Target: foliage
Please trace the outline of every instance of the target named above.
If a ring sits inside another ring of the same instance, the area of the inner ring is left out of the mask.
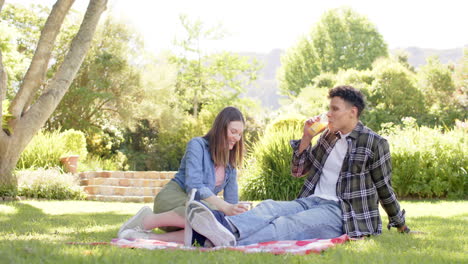
[[[461,100],[457,100],[458,96],[463,96],[463,93],[457,95],[454,79],[455,75],[449,65],[442,65],[437,57],[431,57],[427,59],[427,63],[420,68],[417,74],[420,89],[423,91],[426,99],[426,106],[429,110],[422,120],[424,124],[433,125],[440,125],[452,127],[454,125],[455,119],[464,119],[468,118],[468,115],[466,111],[466,104],[464,108]]]
[[[129,169],[128,164],[127,158],[122,152],[118,151],[110,157],[104,158],[100,156],[92,155],[88,155],[86,159],[78,163],[78,171],[125,171]]]
[[[2,129],[11,135],[12,134],[12,130],[10,126],[8,124],[9,121],[13,119],[13,117],[9,111],[8,111],[10,103],[8,99],[4,99],[2,103]]]
[[[327,72],[324,72],[314,78],[312,82],[313,83],[315,87],[329,89],[334,87],[336,83],[336,74],[331,73]]]
[[[277,77],[281,94],[291,97],[297,96],[303,88],[312,84],[312,80],[318,75],[319,75],[321,70],[320,65],[316,62],[318,56],[310,40],[303,36],[294,47],[289,48],[285,54],[281,58],[281,66],[278,71]]]
[[[426,109],[425,106],[424,96],[417,86],[414,74],[401,64],[392,59],[379,59],[374,64],[372,74],[374,78],[372,85],[368,92],[368,107],[363,116],[363,121],[370,127],[375,130],[379,129],[381,123],[391,122],[396,123],[400,122],[402,117],[409,116],[419,119]]]
[[[337,73],[341,69],[345,70],[350,69],[362,70],[371,69],[373,63],[376,58],[388,56],[387,46],[377,28],[366,17],[361,15],[349,8],[343,7],[344,8],[333,9],[324,13],[317,24],[315,24],[309,35],[300,39],[296,47],[289,49],[282,61],[282,67],[279,78],[281,92],[286,95],[298,96],[300,90],[312,83],[313,78],[318,75],[325,72]]]
[[[47,169],[61,166],[60,161],[61,157],[72,153],[82,155],[83,161],[87,153],[86,148],[86,144],[83,133],[79,131],[72,130],[61,133],[57,130],[51,132],[41,131],[36,134],[21,155],[17,165],[17,169],[32,169],[43,168]]]
[[[18,195],[33,198],[55,199],[60,200],[69,199],[80,200],[84,199],[86,195],[79,185],[79,177],[71,174],[63,174],[60,169],[54,168],[49,169],[40,169],[33,171],[24,170],[22,171],[17,171],[18,181]]]
[[[132,111],[143,99],[143,90],[141,84],[141,70],[134,64],[143,54],[142,44],[139,36],[124,22],[109,16],[98,29],[94,38],[90,49],[77,75],[63,99],[47,123],[48,129],[72,129],[86,131],[89,136],[93,136],[93,132],[97,134],[102,126],[118,125],[132,119],[138,111]],[[73,36],[73,28],[69,28],[69,34],[64,35],[62,43],[68,43]],[[58,61],[62,60],[67,50],[59,50],[56,55]],[[57,70],[53,66],[51,71]]]
[[[433,105],[435,104],[440,105],[446,105],[450,103],[452,97],[451,96],[455,90],[455,86],[452,78],[452,74],[451,70],[447,67],[441,64],[437,57],[429,57],[426,64],[420,67],[418,71],[418,79],[420,83],[418,87],[421,87],[422,91],[425,95],[427,105]]]
[[[437,128],[431,129],[427,127],[418,127],[412,118],[403,119],[405,124],[401,129],[399,126],[386,126],[387,135],[391,147],[393,170],[393,186],[400,197],[411,197],[426,198],[430,197],[445,198],[443,197],[468,199],[468,160],[466,157],[466,150],[468,149],[467,128],[457,128],[444,132]]]
[[[298,114],[309,117],[315,116],[327,111],[328,111],[329,102],[328,95],[328,89],[321,88],[317,88],[313,86],[308,86],[302,90],[298,96],[292,102],[281,107],[278,112],[281,113],[285,113],[293,115]]]
[[[251,152],[246,163],[246,167],[242,172],[240,183],[241,199],[248,200],[262,200],[266,199],[283,200],[291,200],[296,198],[303,183],[304,179],[300,178],[298,179],[291,176],[291,171],[290,162],[292,155],[292,149],[289,144],[289,140],[299,138],[302,132],[304,118],[300,116],[285,118],[280,118],[266,129],[265,133],[257,142],[253,144]]]
[[[6,95],[8,99],[12,98],[13,90],[17,90],[31,59],[38,40],[40,35],[40,31],[50,11],[49,9],[40,5],[32,5],[28,8],[18,4],[6,4],[3,8],[0,14],[0,18],[2,22],[0,25],[0,47],[2,51],[3,61],[8,78],[7,88],[9,88]]]
[[[237,55],[227,52],[222,52],[210,54],[205,54],[201,46],[204,41],[217,40],[223,38],[224,32],[220,26],[207,29],[200,19],[192,21],[185,15],[181,15],[180,20],[183,27],[186,32],[185,38],[175,42],[180,52],[171,56],[171,62],[177,65],[178,70],[175,94],[182,109],[196,118],[203,107],[214,104],[219,105],[233,104],[228,102],[235,101],[238,97],[252,81],[256,79],[256,74],[258,70],[258,64],[255,60],[249,62],[248,57]]]
[[[63,143],[63,147],[67,152],[63,154],[65,155],[79,155],[81,159],[85,159],[87,155],[86,142],[83,132],[70,129],[63,132],[62,132],[60,136]]]

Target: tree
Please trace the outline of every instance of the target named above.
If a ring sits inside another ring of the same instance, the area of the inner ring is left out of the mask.
[[[426,64],[421,67],[420,68],[417,74],[419,81],[419,86],[425,95],[426,101],[429,107],[435,104],[439,106],[447,105],[452,102],[453,94],[455,91],[455,85],[452,76],[452,72],[446,65],[442,65],[437,57],[429,57]]]
[[[194,117],[197,118],[202,106],[223,103],[234,100],[243,92],[246,86],[256,79],[256,74],[258,70],[258,65],[256,61],[249,62],[247,57],[244,57],[227,52],[222,52],[211,54],[205,54],[202,48],[202,42],[209,40],[218,40],[222,38],[224,33],[220,26],[208,28],[199,20],[192,21],[185,15],[181,15],[180,18],[181,23],[187,33],[186,38],[181,41],[176,41],[176,45],[180,50],[180,54],[172,56],[172,62],[176,64],[178,68],[178,73],[176,85],[176,93],[179,97],[184,109]]]
[[[307,85],[312,83],[313,78],[317,75],[324,72],[336,73],[341,69],[345,70],[350,69],[362,70],[371,69],[373,63],[376,58],[388,56],[387,46],[377,28],[366,17],[359,14],[348,8],[339,8],[330,10],[324,13],[318,23],[312,28],[311,33],[299,41],[296,47],[290,49],[285,56],[282,67],[281,76],[279,76],[280,84],[280,89],[283,94],[297,96],[299,91]]]
[[[418,118],[425,113],[425,106],[424,97],[421,91],[417,88],[416,81],[416,77],[414,73],[398,62],[392,59],[379,59],[374,63],[373,72],[374,79],[370,88],[368,101],[369,107],[364,119],[368,123],[380,124],[386,122],[390,122],[399,123],[403,117],[411,117]]]
[[[144,99],[141,79],[141,70],[135,61],[144,54],[142,42],[137,34],[123,22],[108,16],[102,25],[98,28],[91,46],[83,63],[68,91],[47,123],[48,129],[77,129],[83,131],[100,131],[103,127],[112,125],[118,126],[125,120],[131,120],[136,112],[134,108]],[[63,56],[59,56],[57,60],[63,60]]]
[[[34,51],[33,47],[39,38],[41,27],[47,18],[47,14],[50,10],[37,5],[32,5],[29,9],[25,8],[20,5],[14,5],[10,4],[5,6],[0,15],[2,22],[0,25],[0,44],[2,52],[4,52],[3,62],[7,73],[7,84],[6,99],[10,98],[14,90],[18,90],[22,78],[27,68]]]
[[[0,185],[3,193],[14,193],[18,182],[12,173],[21,153],[35,134],[41,128],[60,102],[70,85],[85,57],[86,53],[89,48],[101,14],[106,8],[107,0],[98,0],[90,1],[79,30],[77,34],[72,41],[68,52],[53,78],[49,80],[45,80],[46,73],[57,36],[66,16],[74,1],[70,0],[57,0],[50,13],[41,32],[31,63],[22,81],[18,91],[15,95],[8,110],[12,117],[7,125],[9,129],[0,131]],[[6,74],[4,69],[2,53],[0,50],[0,99],[3,103],[7,89],[6,84]],[[4,3],[4,0],[0,0],[0,13]],[[3,110],[0,117],[3,122]]]

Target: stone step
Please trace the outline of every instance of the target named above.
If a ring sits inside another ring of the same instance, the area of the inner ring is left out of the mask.
[[[163,187],[131,187],[117,186],[95,185],[89,185],[83,187],[84,191],[89,195],[108,195],[131,196],[155,196]]]
[[[116,178],[90,178],[88,179],[81,179],[80,184],[82,186],[91,186],[95,185],[112,186],[135,187],[162,187],[170,181],[170,179],[138,179]]]
[[[148,203],[152,203],[155,197],[151,196],[130,196],[110,195],[88,195],[86,199],[88,200],[99,201],[104,201],[133,202]]]
[[[83,172],[79,174],[81,179],[102,178],[115,178],[138,179],[172,179],[176,173],[175,171],[103,171],[99,172]]]

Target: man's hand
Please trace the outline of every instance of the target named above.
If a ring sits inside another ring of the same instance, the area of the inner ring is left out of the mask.
[[[403,233],[410,233],[410,229],[405,225],[404,225],[401,227],[396,228],[398,229],[398,232]]]
[[[319,116],[315,116],[305,121],[303,131],[303,138],[310,139],[310,140],[314,137],[310,134],[309,130],[313,123],[317,122],[321,119],[320,118]]]
[[[319,120],[319,116],[315,116],[305,121],[303,130],[303,134],[300,145],[298,151],[299,155],[300,154],[310,145],[310,141],[311,142],[313,137],[309,131],[311,125]]]

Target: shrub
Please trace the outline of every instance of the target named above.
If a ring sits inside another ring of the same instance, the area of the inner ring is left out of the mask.
[[[291,176],[290,165],[292,154],[292,149],[289,143],[290,140],[300,138],[302,131],[304,119],[300,122],[296,119],[292,119],[289,126],[286,125],[286,119],[279,119],[278,122],[273,122],[266,130],[264,135],[260,137],[259,141],[255,142],[252,147],[252,151],[247,159],[245,168],[242,172],[240,179],[240,193],[241,199],[248,200],[262,200],[266,199],[285,200],[290,200],[296,198],[303,183],[303,178],[298,179]]]
[[[336,83],[336,75],[333,73],[328,72],[324,72],[319,75],[312,80],[312,83],[315,84],[315,87],[329,89],[334,87]]]
[[[60,200],[69,199],[80,200],[84,199],[86,195],[79,185],[79,181],[77,176],[70,174],[63,174],[60,169],[55,168],[51,169],[40,169],[33,171],[26,170],[17,172],[18,182],[18,195],[33,198],[55,199]]]
[[[24,151],[23,151],[17,164],[17,169],[26,169],[43,168],[47,169],[61,166],[60,159],[62,156],[72,154],[79,155],[83,161],[87,154],[85,137],[81,131],[69,130],[61,133],[57,130],[51,132],[39,131],[33,138]]]
[[[55,131],[49,132],[39,131],[33,138],[24,151],[23,151],[17,164],[17,168],[22,170],[26,169],[43,168],[50,168],[57,167],[61,166],[60,162],[60,158],[63,153],[63,146],[60,139],[60,131]]]
[[[404,128],[392,127],[387,126],[388,140],[390,144],[392,154],[393,174],[392,178],[393,186],[399,196],[407,197],[430,198],[467,198],[468,176],[468,160],[466,157],[466,151],[468,148],[467,132],[466,128],[456,128],[444,133],[439,129],[432,129],[425,127],[416,127],[414,119],[405,119],[405,124]]]
[[[128,170],[127,158],[122,152],[116,151],[118,152],[109,158],[103,158],[99,156],[95,155],[88,155],[86,159],[78,163],[78,171],[115,171]]]
[[[86,142],[85,136],[81,131],[77,131],[72,129],[65,131],[60,134],[61,141],[63,142],[63,148],[64,154],[62,155],[79,155],[81,160],[85,160],[87,155]]]

